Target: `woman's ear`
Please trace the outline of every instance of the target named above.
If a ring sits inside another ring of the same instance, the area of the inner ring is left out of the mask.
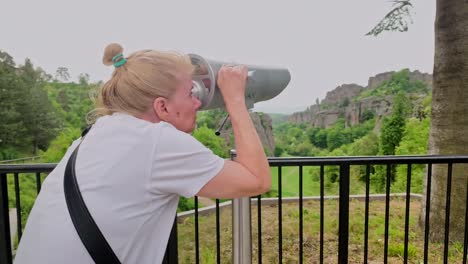
[[[167,108],[167,104],[168,102],[166,98],[162,97],[157,97],[153,102],[153,110],[154,110],[156,115],[158,116],[160,120],[167,122],[169,119],[169,113]]]

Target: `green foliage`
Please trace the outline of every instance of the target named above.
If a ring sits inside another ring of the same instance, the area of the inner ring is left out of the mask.
[[[348,106],[349,106],[350,102],[350,101],[349,97],[345,97],[340,103],[339,106],[340,108],[344,108]]]
[[[27,136],[26,129],[22,119],[20,110],[18,108],[17,104],[21,99],[20,83],[17,76],[15,64],[12,57],[8,54],[0,51],[0,121],[0,150],[5,153],[7,148],[12,148],[25,145],[24,141],[21,139]]]
[[[392,243],[390,243],[388,247],[388,256],[404,257],[404,244],[400,243],[396,244]],[[408,247],[408,257],[410,258],[415,257],[417,252],[417,248],[413,245],[409,244]]]
[[[226,145],[224,140],[222,138],[215,135],[215,130],[209,128],[205,125],[203,126],[198,128],[193,132],[193,136],[208,148],[211,150],[217,155],[221,157],[226,158],[229,156],[229,150]]]
[[[430,124],[430,119],[427,118],[421,121],[415,118],[412,118],[407,121],[404,135],[399,145],[396,149],[396,155],[422,155],[427,154],[427,150]],[[423,181],[426,171],[426,165],[412,165],[411,192],[418,193],[422,193],[423,185]],[[396,170],[396,180],[392,187],[395,192],[406,192],[407,166],[398,166]]]
[[[38,149],[46,150],[49,143],[53,138],[54,139],[61,127],[61,123],[57,116],[56,112],[49,99],[47,93],[44,89],[44,85],[46,81],[43,76],[44,74],[41,69],[35,69],[30,61],[26,60],[25,65],[20,68],[20,78],[24,84],[23,94],[28,100],[18,104],[22,113],[22,117],[30,138],[34,147],[34,153],[37,153]]]
[[[44,162],[58,162],[72,142],[80,136],[80,132],[86,125],[86,115],[94,106],[89,94],[98,88],[98,84],[90,84],[88,74],[81,74],[78,83],[62,83],[58,79],[64,80],[69,78],[66,68],[59,69],[56,80],[51,81],[50,77],[39,68],[35,68],[28,59],[23,66],[16,67],[12,59],[8,54],[0,52],[0,121],[0,159],[10,159],[18,157],[24,148],[41,150]],[[421,100],[420,94],[427,92],[427,87],[420,82],[412,82],[409,77],[409,70],[404,70],[394,74],[390,80],[361,96],[395,96],[393,114],[383,123],[380,140],[373,132],[377,115],[370,109],[364,110],[360,117],[360,124],[350,127],[343,118],[328,128],[315,128],[305,124],[292,124],[285,121],[285,115],[273,115],[274,133],[276,143],[274,156],[355,156],[383,154],[387,153],[400,154],[426,153],[431,99],[430,95],[425,98],[417,111],[417,119],[411,119],[405,124],[406,119],[412,108],[403,95],[417,94]],[[229,148],[223,139],[214,135],[226,114],[222,109],[198,112],[197,128],[192,135],[219,156],[227,158]],[[32,175],[20,180],[23,217],[27,216],[35,198],[35,180]],[[304,189],[309,194],[316,194],[319,187],[319,172],[317,167],[304,170]],[[328,194],[336,194],[339,178],[339,168],[335,166],[325,168],[325,185]],[[396,175],[392,190],[404,190],[406,185],[406,167],[392,168],[392,175]],[[297,180],[293,182],[286,180],[297,172],[288,169],[284,171],[284,195],[295,195]],[[417,192],[421,190],[424,167],[413,166],[412,191]],[[371,170],[374,191],[382,190],[384,183],[381,168],[376,167]],[[365,168],[357,166],[351,170],[351,182],[358,182],[365,176]],[[194,209],[193,199],[180,198],[179,211]],[[344,108],[350,105],[350,99],[346,98],[339,103],[338,107]],[[277,196],[277,189],[274,188],[263,197]],[[350,187],[351,192],[360,190],[361,186],[356,184]],[[337,106],[322,104],[321,109],[329,109]],[[13,181],[9,178],[9,187],[13,193]],[[14,196],[10,196],[10,204],[14,206]],[[295,186],[294,192],[287,188]],[[226,128],[231,125],[227,121]]]
[[[275,138],[276,147],[275,147],[278,151],[281,150],[281,154],[277,153],[275,156],[283,155],[304,156],[314,156],[316,151],[316,147],[309,142],[307,131],[307,126],[304,124],[298,124],[300,125],[285,122],[275,126],[273,130]]]
[[[420,105],[423,113],[413,118],[407,119],[412,111],[412,107],[408,92],[425,92],[425,86],[414,85],[406,78],[407,72],[403,71],[393,77],[391,84],[387,83],[387,90],[392,84],[401,87],[385,93],[394,97],[392,113],[383,122],[379,136],[373,132],[376,120],[375,112],[371,110],[364,111],[359,119],[364,123],[351,127],[347,126],[343,119],[337,121],[334,125],[327,129],[308,127],[303,124],[280,123],[274,129],[275,137],[278,153],[283,149],[282,156],[328,156],[358,156],[423,154],[427,153],[427,142],[430,121],[427,117],[430,112],[430,105],[431,99],[430,95],[422,99],[421,94],[410,97]],[[371,191],[380,193],[385,190],[387,170],[387,166],[371,166],[370,171]],[[392,185],[392,192],[404,192],[406,188],[406,165],[390,166],[390,174]],[[325,188],[327,193],[336,193],[339,179],[339,168],[331,166],[325,168]],[[350,187],[351,192],[363,192],[363,186],[360,182],[364,180],[366,173],[366,166],[352,166],[351,171],[351,178],[353,183]],[[411,182],[412,192],[420,193],[422,189],[422,182],[425,166],[412,165],[413,172]],[[319,183],[319,176],[318,168],[307,169],[307,180],[313,183],[303,183],[315,189]],[[295,193],[284,187],[283,192],[288,193]],[[306,148],[305,140],[312,145]]]
[[[399,93],[394,99],[393,110],[392,115],[388,118],[384,118],[383,123],[381,130],[381,138],[380,143],[381,149],[380,153],[383,155],[394,155],[396,147],[398,147],[401,140],[402,139],[405,126],[406,118],[408,114],[408,103],[403,93]]]
[[[42,154],[42,158],[44,162],[55,163],[60,161],[73,141],[80,137],[81,130],[74,128],[67,128],[59,134],[57,138],[52,141],[48,149]]]
[[[197,127],[201,127],[205,126],[211,129],[216,131],[219,127],[220,126],[223,119],[224,117],[225,119],[226,114],[225,112],[219,109],[213,109],[215,110],[202,111],[198,112],[197,115]]]
[[[21,213],[21,219],[24,227],[37,195],[36,183],[34,174],[23,174],[20,176],[18,176],[18,181],[20,193],[19,192],[20,197]],[[9,201],[9,208],[16,208],[15,183],[13,175],[10,174],[7,178],[7,182],[9,197],[8,195]]]
[[[179,199],[178,207],[177,212],[182,212],[191,210],[195,208],[194,200],[192,199],[188,199],[182,196]]]
[[[374,119],[368,120],[361,124],[351,127],[346,127],[344,119],[340,119],[331,127],[327,129],[308,127],[304,124],[294,124],[285,122],[274,127],[274,135],[277,149],[282,151],[282,155],[285,151],[288,155],[299,156],[316,156],[321,150],[326,149],[330,151],[351,143],[360,138],[366,135],[373,129],[375,121]]]
[[[368,109],[364,110],[360,117],[360,123],[362,123],[366,121],[371,120],[375,118],[375,114],[374,111],[370,110],[371,109]]]
[[[415,118],[411,118],[407,120],[404,133],[401,141],[399,145],[395,151],[396,155],[422,155],[427,154],[427,149],[429,133],[430,125],[430,119],[428,118],[421,120]]]
[[[406,118],[408,113],[409,105],[404,94],[401,92],[395,96],[393,107],[392,116],[384,118],[380,138],[380,147],[379,154],[384,155],[395,155],[395,150],[399,145],[403,137],[403,134],[405,130]],[[395,181],[396,173],[396,165],[391,165],[389,172],[386,167],[378,166],[371,178],[377,187],[376,187],[379,191],[383,191],[386,185],[386,180],[389,176],[392,183]]]
[[[283,154],[284,150],[281,146],[277,145],[276,144],[274,151],[274,155],[275,157],[279,157]]]
[[[278,193],[277,189],[272,189],[268,191],[269,192],[264,193],[261,195],[263,199],[264,198],[278,197]]]
[[[307,130],[307,135],[310,142],[317,147],[323,149],[327,147],[327,135],[326,130],[318,128],[311,128]]]
[[[351,156],[372,156],[377,155],[379,148],[379,139],[377,135],[371,132],[366,135],[356,140],[348,146],[349,151],[346,152],[346,155]]]
[[[57,134],[61,127],[61,123],[44,88],[45,83],[51,78],[41,69],[34,67],[29,59],[26,59],[25,64],[18,67],[16,67],[11,57],[6,53],[0,51],[0,98],[2,102],[0,109],[0,118],[2,121],[0,125],[0,148],[3,149],[10,147],[19,148],[29,147],[35,155],[39,149],[45,150],[50,142]]]
[[[0,160],[10,160],[18,158],[18,153],[15,148],[11,147],[2,147],[4,148],[0,148]]]
[[[64,122],[64,126],[70,128],[76,128],[80,130],[84,129],[87,125],[86,118],[87,114],[93,109],[93,102],[90,94],[98,89],[97,84],[89,84],[83,77],[80,83],[61,83],[56,81],[48,83],[45,87],[49,95],[54,101],[54,107],[59,114],[59,115]]]
[[[421,81],[414,81],[410,80],[410,73],[408,69],[404,69],[395,73],[391,76],[390,80],[384,82],[374,89],[366,91],[360,94],[357,99],[358,100],[373,96],[376,97],[382,97],[392,95],[396,95],[399,93],[412,94],[417,93],[421,94],[425,94],[428,92],[428,88],[426,84]]]

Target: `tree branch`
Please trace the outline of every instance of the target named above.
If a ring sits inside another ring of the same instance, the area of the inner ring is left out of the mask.
[[[414,6],[411,4],[411,0],[393,0],[393,9],[370,31],[365,35],[371,35],[376,36],[385,31],[393,31],[406,32],[408,29],[408,24],[413,22],[411,18],[410,9]]]

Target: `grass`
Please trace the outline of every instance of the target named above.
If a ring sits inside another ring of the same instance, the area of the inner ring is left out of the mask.
[[[296,167],[281,167],[281,173],[282,177],[281,178],[282,195],[285,197],[298,196],[299,194],[299,168],[295,166]],[[318,166],[313,167],[303,167],[303,196],[318,196],[320,193],[320,179],[319,172],[320,170]],[[339,192],[338,182],[332,183],[329,181],[325,180],[325,187],[327,195],[337,195]],[[278,190],[279,183],[278,181],[279,167],[271,167],[270,169],[272,177],[272,190]],[[330,173],[325,172],[325,178],[329,177]],[[327,166],[330,168],[335,167],[338,171],[338,166]],[[361,182],[359,186],[364,186]],[[352,190],[355,188],[350,186]],[[365,191],[361,191],[362,194]]]
[[[319,250],[320,246],[320,206],[318,201],[304,202],[303,215],[303,253],[303,263],[318,263],[320,258]],[[282,213],[282,257],[283,263],[299,263],[299,213],[298,204],[283,204]],[[405,203],[404,199],[394,198],[390,204],[390,213],[388,247],[388,263],[402,263],[404,254]],[[372,201],[369,205],[369,226],[368,259],[369,263],[383,263],[384,259],[385,201]],[[278,227],[278,209],[276,205],[262,206],[262,263],[278,263],[279,232]],[[351,200],[350,205],[349,236],[349,263],[363,263],[364,249],[364,219],[365,205],[363,201]],[[324,263],[337,263],[338,245],[338,202],[334,200],[326,200],[324,210]],[[200,263],[216,263],[216,230],[215,215],[199,217]],[[413,201],[410,206],[408,257],[408,263],[422,263],[424,255],[424,239],[422,231],[418,227],[418,220],[420,205],[419,201]],[[192,216],[178,225],[179,237],[179,263],[195,263],[194,220]],[[231,209],[221,209],[220,221],[221,251],[221,263],[231,263],[231,221]],[[252,235],[253,263],[258,263],[258,231],[256,206],[252,206]],[[443,244],[429,243],[429,263],[443,263]],[[463,256],[463,243],[452,243],[449,248],[449,263],[461,263]]]
[[[283,246],[283,263],[297,263],[299,256],[299,213],[297,204],[283,204],[282,224]],[[320,225],[319,202],[304,202],[304,263],[316,263],[319,258],[319,231]],[[262,211],[262,253],[263,263],[278,263],[278,210],[276,206],[263,206]],[[393,199],[391,203],[391,211],[388,253],[390,263],[401,263],[403,259],[404,245],[404,200]],[[383,263],[384,227],[384,218],[385,206],[384,202],[370,202],[369,237],[369,263]],[[349,242],[349,263],[362,263],[364,238],[364,202],[352,201],[350,205]],[[325,201],[325,234],[324,257],[325,263],[337,263],[338,229],[338,206],[337,201]],[[216,234],[215,215],[200,218],[200,263],[216,263]],[[180,263],[195,263],[194,222],[193,217],[185,220],[179,227],[179,249]],[[423,238],[417,226],[417,218],[419,214],[419,202],[413,202],[411,206],[410,229],[409,237],[410,241],[408,252],[410,263],[420,263],[423,258]],[[24,227],[29,210],[36,196],[35,174],[28,174],[19,176],[21,193],[22,223]],[[221,263],[231,263],[231,216],[230,209],[222,209],[221,220]],[[282,167],[282,196],[298,196],[299,190],[299,167]],[[304,196],[320,195],[319,177],[319,167],[305,166],[303,170],[303,184]],[[325,172],[325,195],[338,195],[338,182],[331,182],[329,177],[338,170],[338,166],[329,166]],[[257,216],[256,207],[252,206],[253,256],[255,264],[258,258],[257,225]],[[463,252],[463,244],[455,243],[450,246],[449,263],[461,263]],[[429,263],[442,263],[443,245],[430,244]],[[351,167],[350,194],[364,193],[363,183],[358,181]],[[9,175],[8,180],[10,207],[15,207],[15,201],[13,175]],[[278,189],[278,168],[271,168],[273,184],[273,189]]]
[[[299,167],[295,166],[291,167],[284,165],[281,169],[281,179],[282,193],[283,197],[299,196]],[[304,166],[302,171],[303,173],[303,196],[316,196],[320,195],[320,166]],[[328,165],[324,167],[324,188],[326,195],[339,195],[339,166],[334,166]],[[359,179],[360,176],[364,178],[365,166],[353,165],[350,168],[350,186],[349,188],[350,194],[365,194],[365,183]],[[398,165],[397,181],[391,185],[391,192],[406,192],[406,165]],[[413,171],[411,183],[411,189],[412,193],[421,193],[422,187],[422,179],[425,172],[421,169],[421,165],[413,165]],[[279,181],[278,182],[279,167],[270,167],[270,171],[272,176],[272,190],[278,191]],[[383,193],[383,190],[379,190],[375,182],[370,178],[370,193]],[[375,168],[380,167],[375,165]]]

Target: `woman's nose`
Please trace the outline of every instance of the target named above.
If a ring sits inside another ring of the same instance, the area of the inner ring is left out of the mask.
[[[200,100],[196,97],[194,97],[195,103],[195,109],[198,110],[200,109],[198,108],[200,108],[202,104]]]

